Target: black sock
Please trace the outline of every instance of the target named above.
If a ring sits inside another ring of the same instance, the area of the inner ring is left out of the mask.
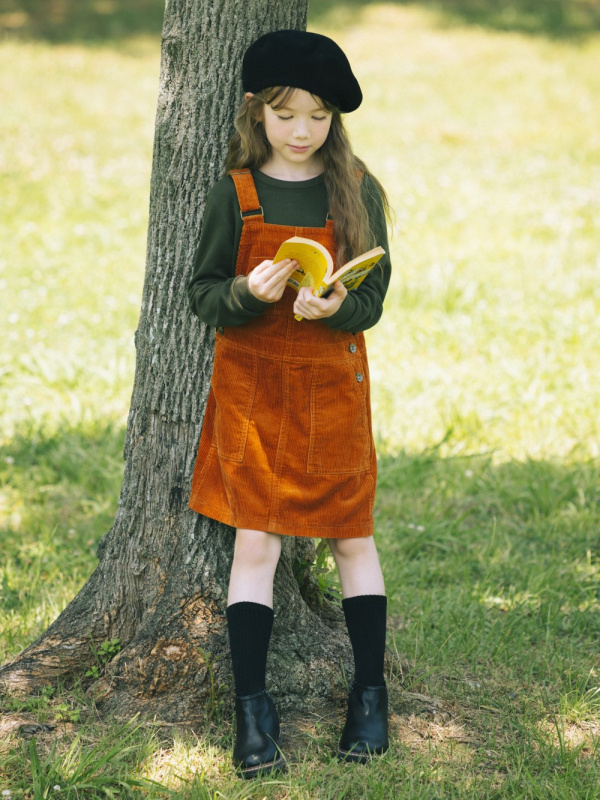
[[[236,694],[240,696],[254,694],[265,689],[266,663],[269,644],[273,623],[273,609],[262,604],[251,602],[237,602],[228,607],[226,612]]]
[[[387,597],[383,595],[361,595],[347,598],[342,601],[346,622],[355,660],[355,681],[364,686],[384,686],[384,657],[385,653]]]

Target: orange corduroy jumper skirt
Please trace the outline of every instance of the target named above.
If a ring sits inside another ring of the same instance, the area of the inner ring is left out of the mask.
[[[212,380],[192,484],[190,507],[201,514],[233,526],[280,534],[329,538],[354,538],[372,535],[376,474],[376,457],[372,433],[368,365],[363,334],[333,330],[320,321],[296,320],[292,311],[296,292],[288,286],[281,300],[268,306],[261,315],[241,325],[217,330]],[[246,275],[258,264],[273,257],[282,242],[294,235],[316,239],[335,255],[334,223],[328,219],[325,228],[292,227],[265,223],[251,173],[245,170],[230,173],[235,183],[243,221],[235,275]]]

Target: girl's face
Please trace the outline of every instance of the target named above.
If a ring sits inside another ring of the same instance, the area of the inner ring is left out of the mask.
[[[320,159],[318,152],[327,138],[332,123],[332,113],[323,109],[318,100],[306,90],[296,89],[286,101],[284,106],[275,108],[267,104],[264,105],[263,122],[266,135],[272,149],[271,157],[265,166],[273,172],[292,179],[301,179],[318,174],[322,171]]]

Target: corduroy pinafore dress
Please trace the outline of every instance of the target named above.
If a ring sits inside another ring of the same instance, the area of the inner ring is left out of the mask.
[[[376,457],[372,433],[368,365],[363,334],[333,330],[320,321],[296,320],[292,311],[296,292],[288,286],[281,300],[270,305],[261,315],[239,326],[217,329],[212,380],[192,484],[190,507],[201,514],[233,526],[280,534],[329,538],[354,538],[372,535],[376,474]],[[246,275],[263,260],[272,259],[281,243],[292,236],[302,236],[320,241],[334,256],[336,247],[331,219],[323,229],[266,224],[250,170],[230,172],[235,184],[243,221],[235,275]]]

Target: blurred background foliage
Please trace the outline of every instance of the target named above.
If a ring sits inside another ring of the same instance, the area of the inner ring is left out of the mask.
[[[115,39],[137,33],[160,34],[166,0],[0,0],[0,35],[43,39],[54,41]],[[398,5],[419,5],[434,11],[447,23],[469,23],[494,29],[555,36],[580,36],[600,29],[600,0],[412,0],[408,2],[397,1]],[[374,4],[375,0],[313,0],[309,5],[310,20],[316,23],[323,21],[333,22],[341,14],[345,22],[363,7]]]
[[[33,37],[53,41],[92,40],[117,39],[135,34],[158,34],[161,30],[166,0],[0,0],[0,32],[5,36]]]

